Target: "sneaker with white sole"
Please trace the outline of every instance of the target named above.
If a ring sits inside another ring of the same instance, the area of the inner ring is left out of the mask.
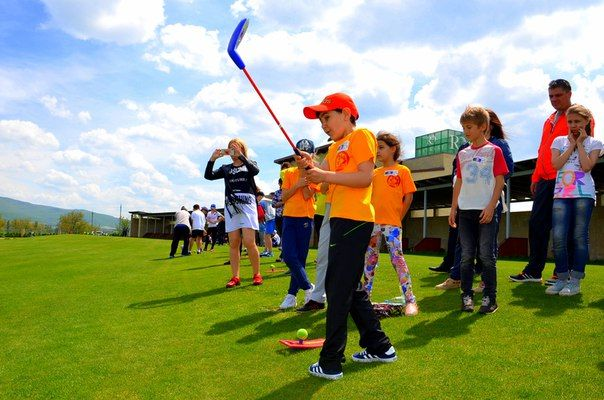
[[[456,280],[451,278],[447,278],[444,282],[435,286],[436,289],[443,290],[457,289],[460,288],[461,282],[461,280]]]
[[[304,291],[305,295],[304,302],[304,304],[308,303],[311,299],[312,294],[315,287],[315,285],[311,283],[311,287],[308,289]]]
[[[462,295],[462,302],[461,311],[466,312],[473,312],[474,310],[474,302],[472,296],[468,295],[464,295],[463,297]]]
[[[491,298],[488,296],[484,296],[482,299],[481,307],[479,309],[479,313],[484,314],[491,314],[498,310],[498,306],[496,300]]]
[[[295,296],[290,294],[287,294],[284,299],[280,306],[280,309],[284,310],[286,309],[293,308],[297,306],[297,301]]]
[[[311,375],[322,378],[331,380],[335,380],[339,379],[343,377],[342,371],[328,371],[323,369],[318,362],[311,365],[308,370]]]
[[[529,282],[542,283],[542,278],[540,277],[538,278],[526,273],[522,273],[515,275],[511,275],[509,276],[509,280],[515,282],[524,283]]]
[[[575,278],[571,278],[566,284],[565,286],[559,293],[560,296],[572,296],[580,293],[580,280]]]
[[[377,362],[384,362],[388,363],[396,361],[397,357],[396,352],[393,346],[389,346],[391,347],[385,352],[381,354],[375,354],[369,353],[366,349],[360,352],[356,353],[352,355],[352,360],[356,362],[366,363]]]
[[[563,290],[567,283],[566,281],[562,280],[556,280],[553,285],[549,286],[545,291],[546,294],[551,295],[557,295]]]
[[[558,279],[558,278],[555,272],[551,278],[546,280],[544,283],[547,286],[551,286],[555,284]]]

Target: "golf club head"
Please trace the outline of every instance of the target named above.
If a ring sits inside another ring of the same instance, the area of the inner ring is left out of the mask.
[[[243,61],[236,51],[236,50],[239,45],[245,34],[249,24],[249,20],[247,18],[243,18],[239,23],[235,29],[230,39],[228,46],[228,53],[230,57],[239,69],[244,69],[245,65]]]

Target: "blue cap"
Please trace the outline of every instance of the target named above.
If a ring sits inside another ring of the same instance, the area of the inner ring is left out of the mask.
[[[296,143],[296,147],[301,151],[303,151],[309,153],[314,153],[315,149],[314,143],[311,140],[307,139],[301,139]]]
[[[210,208],[211,207],[212,208],[216,208],[216,205],[215,204],[211,204]]]

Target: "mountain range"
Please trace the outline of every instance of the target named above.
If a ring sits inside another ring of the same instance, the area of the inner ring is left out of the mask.
[[[0,215],[4,220],[27,219],[52,226],[58,225],[59,220],[62,215],[74,211],[82,212],[86,221],[100,227],[114,228],[118,225],[119,219],[110,215],[93,212],[89,210],[77,209],[66,209],[29,203],[5,197],[0,197]]]

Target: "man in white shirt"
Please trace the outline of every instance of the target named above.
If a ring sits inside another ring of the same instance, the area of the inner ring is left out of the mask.
[[[180,240],[183,240],[182,255],[187,256],[191,254],[188,250],[189,244],[189,238],[191,230],[190,219],[190,215],[185,206],[182,206],[180,210],[175,213],[175,223],[172,243],[171,245],[170,258],[174,258]]]
[[[192,250],[194,241],[197,245],[197,254],[200,254],[202,251],[202,240],[205,234],[206,219],[205,215],[200,209],[199,203],[193,206],[193,212],[191,213],[192,229],[192,235],[189,244],[189,254]]]

